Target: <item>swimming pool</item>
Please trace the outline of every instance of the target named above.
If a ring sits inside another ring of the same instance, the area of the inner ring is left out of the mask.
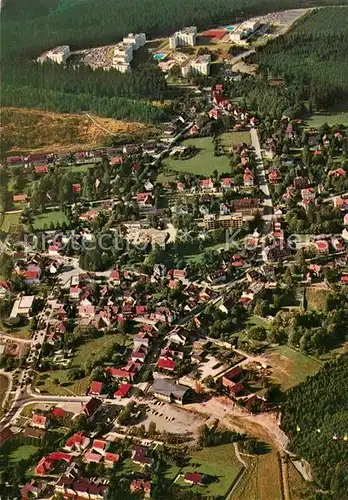
[[[153,54],[155,55],[153,56],[156,61],[157,59],[157,61],[165,59],[167,54],[163,53],[155,53],[157,54]]]
[[[228,31],[231,32],[235,30],[235,26],[229,26],[225,28],[227,32]]]

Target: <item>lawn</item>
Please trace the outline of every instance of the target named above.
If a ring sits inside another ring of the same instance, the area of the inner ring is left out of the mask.
[[[313,287],[311,287],[306,289],[306,294],[307,308],[309,309],[313,309],[321,311],[323,311],[326,299],[327,296],[330,290],[328,289],[319,288]]]
[[[280,384],[282,389],[286,390],[304,381],[307,377],[316,373],[320,369],[322,365],[321,361],[309,356],[304,355],[300,352],[295,350],[288,346],[279,346],[267,349],[266,354],[268,360],[273,369],[272,377],[276,383]]]
[[[270,327],[270,322],[261,317],[256,315],[253,315],[249,317],[248,321],[248,325],[253,326],[258,326],[263,327],[267,329]]]
[[[9,232],[11,231],[11,227],[15,229],[17,226],[22,225],[19,223],[20,215],[22,215],[18,212],[19,213],[6,213],[3,218],[2,222],[2,224],[0,219],[0,223],[1,225],[0,229],[5,232]]]
[[[220,136],[221,142],[221,144],[227,147],[234,147],[241,144],[245,142],[247,145],[251,145],[251,141],[250,134],[248,131],[241,131],[239,132],[232,132],[224,133]]]
[[[314,113],[307,121],[308,126],[315,128],[319,128],[322,124],[326,123],[331,126],[338,124],[348,125],[348,111],[340,112]]]
[[[62,211],[55,211],[51,212],[46,212],[42,214],[36,216],[34,222],[34,229],[44,229],[45,225],[49,228],[49,227],[52,221],[55,226],[57,226],[57,224],[62,224],[63,222],[68,223],[68,220]]]
[[[39,448],[38,446],[30,445],[21,445],[13,450],[10,454],[9,457],[10,462],[14,463],[15,462],[19,462],[19,461],[28,459],[32,455],[37,452]]]
[[[67,377],[70,369],[75,368],[80,368],[84,366],[86,360],[91,359],[95,356],[100,354],[100,352],[116,342],[122,343],[123,336],[119,335],[105,335],[105,336],[89,340],[78,348],[71,364],[67,369],[53,369],[42,374],[43,385],[37,385],[41,392],[45,392],[54,395],[77,395],[84,395],[90,384],[90,377],[86,376],[78,380],[73,381],[69,381]],[[57,385],[53,383],[53,379],[57,378],[61,384],[62,383],[67,384],[66,386]],[[131,342],[126,338],[126,344]]]
[[[240,472],[242,467],[240,463],[236,458],[234,448],[232,444],[221,445],[221,446],[205,448],[200,451],[196,451],[191,454],[190,464],[182,469],[180,474],[184,475],[189,472],[201,472],[213,478],[217,478],[217,481],[213,481],[206,486],[196,486],[192,487],[183,481],[182,477],[176,480],[176,484],[186,488],[190,488],[191,491],[196,491],[204,494],[204,496],[210,498],[225,497],[236,478]]]
[[[182,142],[181,145],[188,146],[193,145],[197,147],[198,153],[194,156],[186,160],[176,160],[170,157],[165,159],[163,163],[166,169],[182,172],[186,172],[198,175],[210,176],[216,169],[219,174],[232,172],[229,164],[229,160],[227,156],[214,156],[214,145],[212,137],[206,137],[204,138],[188,139]]]

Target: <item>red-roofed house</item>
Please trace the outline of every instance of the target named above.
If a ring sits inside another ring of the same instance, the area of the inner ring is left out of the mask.
[[[333,238],[332,241],[332,245],[337,252],[340,252],[344,250],[344,246],[342,242],[339,238]]]
[[[327,241],[323,240],[319,240],[314,242],[314,247],[316,248],[317,252],[321,254],[325,254],[328,253],[329,249],[329,245]]]
[[[340,210],[344,211],[348,210],[348,198],[334,198],[334,205],[335,207],[340,209]]]
[[[330,177],[341,177],[346,175],[346,171],[342,168],[337,168],[339,169],[331,170],[328,172],[328,176]]]
[[[103,457],[103,456],[98,453],[94,453],[90,451],[87,451],[84,455],[84,461],[87,463],[99,463],[102,461]]]
[[[50,245],[48,248],[48,254],[51,256],[57,256],[59,255],[59,251],[60,249],[59,245]]]
[[[77,184],[72,184],[72,191],[75,193],[80,193],[81,191],[81,184],[75,183]]]
[[[221,115],[221,114],[220,110],[219,110],[215,108],[211,109],[208,113],[209,118],[217,120]]]
[[[313,200],[317,197],[316,196],[314,188],[308,188],[304,189],[301,189],[301,194],[302,200]]]
[[[151,494],[151,485],[150,481],[148,481],[141,479],[133,479],[130,485],[130,489],[132,493],[139,493],[144,492],[144,496],[145,498],[149,498]]]
[[[121,384],[118,389],[114,394],[114,397],[117,398],[122,398],[126,397],[132,386],[132,384],[124,383],[126,384]]]
[[[203,192],[211,192],[215,191],[214,184],[213,180],[210,178],[206,179],[204,179],[200,181],[200,187]]]
[[[48,173],[48,166],[46,165],[42,165],[40,166],[36,166],[34,167],[35,173],[39,174]]]
[[[79,299],[80,296],[82,292],[82,289],[80,287],[76,286],[74,287],[70,287],[70,291],[69,294],[71,299]]]
[[[66,413],[64,409],[59,407],[55,407],[51,412],[52,416],[56,418],[60,418],[64,417]]]
[[[102,391],[103,387],[103,383],[98,381],[92,381],[91,386],[89,392],[90,395],[100,395]]]
[[[230,189],[232,185],[232,179],[230,178],[222,178],[220,182],[220,185],[222,189]]]
[[[174,269],[173,272],[173,278],[174,280],[178,280],[185,281],[187,276],[186,270],[176,269]]]
[[[152,198],[150,194],[146,192],[140,192],[142,193],[137,193],[136,198],[137,203],[139,207],[153,206],[152,205]]]
[[[13,202],[16,203],[22,203],[27,201],[28,199],[28,195],[26,194],[15,194],[17,195],[13,195]]]
[[[120,460],[120,455],[116,453],[106,452],[104,456],[104,461],[105,465],[111,467]]]
[[[156,365],[158,369],[166,371],[173,372],[175,369],[176,365],[175,361],[169,358],[160,357]]]
[[[90,440],[88,437],[84,436],[82,432],[77,432],[69,438],[67,440],[63,449],[69,452],[75,451],[80,452],[81,452],[85,449],[86,449],[90,442]]]
[[[6,281],[0,280],[0,298],[4,298],[4,297],[10,290],[9,284]]]
[[[269,170],[268,178],[270,183],[275,184],[279,183],[281,179],[281,174],[279,170],[279,169],[274,167]]]
[[[30,425],[33,427],[42,428],[40,429],[45,429],[48,427],[49,423],[49,421],[47,417],[43,415],[39,414],[34,414],[31,420]]]
[[[248,187],[254,185],[254,176],[252,172],[249,168],[246,168],[244,172],[243,178],[243,182],[244,186]]]
[[[92,444],[91,449],[98,452],[99,453],[104,454],[106,450],[108,442],[106,440],[98,439],[94,439]]]
[[[342,275],[341,275],[340,279],[340,283],[343,285],[348,285],[348,274],[344,274]]]
[[[191,473],[186,473],[184,477],[184,481],[192,485],[197,485],[202,484],[203,476],[204,478],[203,474],[195,472]]]

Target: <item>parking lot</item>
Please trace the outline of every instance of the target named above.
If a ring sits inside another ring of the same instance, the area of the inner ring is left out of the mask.
[[[143,425],[147,428],[151,421],[155,423],[158,431],[165,431],[173,433],[184,433],[196,435],[199,427],[204,423],[205,419],[194,414],[190,413],[185,410],[173,405],[154,399],[150,401],[146,401],[146,405],[148,405],[146,412],[146,419],[139,423],[138,425]]]

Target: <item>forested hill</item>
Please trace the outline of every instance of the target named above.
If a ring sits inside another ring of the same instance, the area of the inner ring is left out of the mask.
[[[290,390],[287,394],[287,399],[283,410],[281,426],[291,440],[291,449],[307,460],[312,465],[315,478],[322,488],[332,491],[332,495],[326,498],[342,500],[347,498],[348,490],[348,352],[334,362],[328,363],[315,375],[309,378],[303,383]]]
[[[141,31],[151,36],[162,34],[168,34],[175,29],[192,24],[203,27],[225,24],[253,15],[285,9],[321,5],[348,4],[347,0],[189,0],[62,0],[6,0],[2,11],[2,57],[6,57],[9,53],[33,57],[47,48],[60,44],[69,44],[74,48],[113,43],[126,33]]]
[[[286,86],[295,86],[301,90],[303,95],[314,109],[318,109],[333,105],[338,99],[346,100],[348,96],[348,7],[338,7],[336,8],[321,9],[302,19],[285,35],[271,41],[266,45],[258,49],[252,60],[258,64],[262,74],[284,78]]]

